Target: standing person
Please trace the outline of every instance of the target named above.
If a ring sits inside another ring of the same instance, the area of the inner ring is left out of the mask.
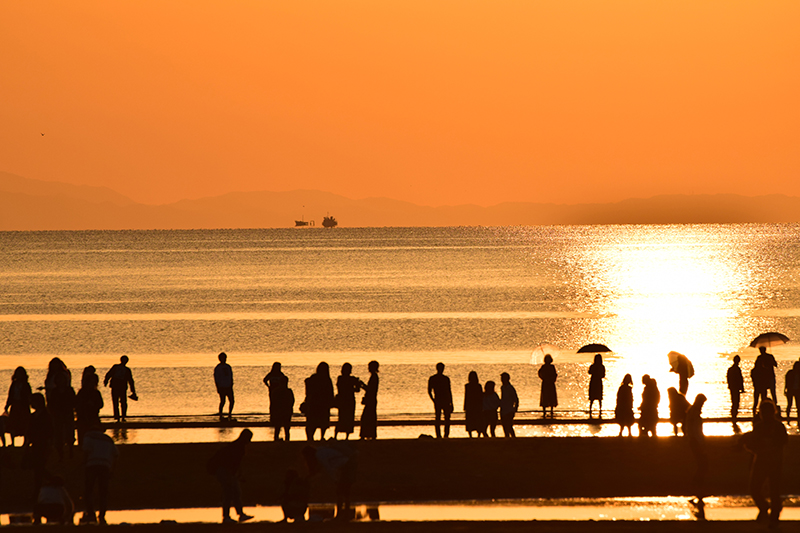
[[[91,428],[97,428],[101,427],[101,423],[99,413],[104,405],[102,395],[98,389],[99,382],[99,378],[94,367],[90,365],[85,368],[82,375],[81,383],[81,387],[76,396],[75,406],[78,441],[79,445],[82,444],[84,434]]]
[[[131,392],[131,399],[135,400],[138,399],[135,391],[135,386],[131,370],[127,366],[129,359],[125,354],[120,359],[120,363],[113,365],[110,370],[106,373],[104,380],[104,386],[109,386],[109,381],[110,383],[114,417],[117,422],[124,422],[127,414],[127,393],[129,385]]]
[[[770,386],[770,374],[772,371],[767,360],[758,356],[750,373],[754,389],[753,414],[755,416],[757,412],[758,405],[768,398],[767,392]]]
[[[376,439],[377,435],[377,395],[379,387],[379,379],[378,375],[379,369],[379,363],[373,360],[368,365],[368,369],[370,373],[370,377],[366,385],[361,386],[366,390],[362,399],[363,409],[361,419],[360,437],[363,439]]]
[[[555,384],[557,377],[557,372],[553,364],[553,359],[550,354],[546,354],[544,358],[544,363],[538,371],[538,375],[542,382],[540,394],[540,405],[543,411],[543,419],[546,415],[546,411],[549,406],[550,409],[550,417],[554,418],[554,407],[558,405],[557,393]]]
[[[440,427],[443,415],[444,419],[444,438],[448,438],[450,429],[450,417],[453,410],[453,404],[451,386],[449,377],[444,374],[445,364],[440,362],[436,366],[437,373],[430,377],[428,383],[428,395],[434,404],[435,412],[435,430],[437,438],[442,438]]]
[[[617,392],[615,411],[615,418],[620,427],[620,431],[619,436],[623,436],[623,429],[628,428],[628,436],[631,436],[631,428],[635,421],[633,406],[632,377],[630,374],[626,374]]]
[[[593,362],[588,371],[591,377],[589,387],[589,400],[590,404],[589,411],[589,418],[592,419],[592,409],[594,401],[599,401],[598,417],[602,418],[603,384],[606,373],[606,370],[602,362],[602,357],[600,354],[596,354]]]
[[[60,358],[56,357],[49,362],[44,388],[47,407],[53,421],[55,447],[60,461],[63,460],[64,447],[68,448],[70,457],[72,457],[72,449],[75,439],[75,424],[74,420],[75,398],[75,393],[71,383],[71,373]]]
[[[317,366],[316,372],[305,380],[305,399],[300,409],[306,416],[306,433],[308,441],[313,441],[315,430],[320,429],[320,440],[324,440],[325,433],[330,425],[330,410],[334,402],[333,385],[331,379],[328,363],[322,362]]]
[[[482,423],[483,397],[483,389],[478,378],[477,372],[471,371],[468,376],[468,381],[465,385],[464,403],[465,421],[466,431],[471,439],[473,431],[479,436],[481,431]]]
[[[46,475],[46,467],[54,445],[54,429],[51,415],[47,409],[44,396],[38,392],[31,395],[31,404],[33,411],[27,431],[24,445],[27,449],[27,459],[23,459],[34,472],[34,490],[33,497],[35,502],[42,484]]]
[[[241,465],[247,444],[251,442],[253,434],[251,430],[244,429],[236,440],[217,451],[207,462],[207,471],[216,477],[222,487],[222,503],[223,525],[236,522],[230,517],[230,510],[232,506],[237,510],[239,522],[244,522],[254,517],[246,514],[243,509],[239,479]]]
[[[231,366],[227,362],[227,354],[223,352],[218,355],[219,362],[214,369],[214,378],[215,384],[220,400],[218,413],[220,420],[224,419],[223,411],[227,398],[229,411],[228,419],[233,421],[232,414],[234,403],[233,380],[233,375]]]
[[[32,391],[29,382],[28,375],[24,367],[18,366],[13,373],[5,407],[4,412],[8,414],[8,420],[5,431],[11,435],[10,444],[13,448],[15,437],[26,436],[31,417],[31,403]]]
[[[781,476],[783,453],[784,447],[788,440],[786,429],[776,415],[776,407],[771,401],[765,400],[759,407],[759,419],[754,420],[753,431],[743,435],[743,441],[745,448],[755,455],[750,476],[750,488],[753,500],[759,510],[757,522],[769,522],[771,526],[777,527],[782,506],[781,491]],[[766,495],[766,489],[768,485],[769,504]]]
[[[490,433],[492,438],[496,437],[496,427],[498,423],[498,408],[500,407],[501,401],[495,390],[495,381],[487,381],[485,385],[485,390],[483,398],[482,412],[483,416],[483,422],[482,435],[487,438]]]
[[[660,392],[658,389],[656,380],[645,374],[642,378],[644,389],[642,395],[642,402],[640,406],[639,433],[640,437],[650,436],[657,437],[657,425],[659,420],[658,407],[660,400]]]
[[[501,423],[503,427],[505,437],[516,437],[513,425],[514,416],[518,409],[519,405],[519,399],[516,390],[510,382],[510,375],[504,371],[501,375],[501,389],[500,412]]]
[[[111,471],[119,454],[112,438],[105,434],[98,425],[89,429],[83,436],[81,447],[85,456],[85,479],[84,502],[85,508],[80,523],[87,524],[98,522],[102,525],[106,525],[106,516]],[[94,496],[95,486],[97,487],[97,500]]]
[[[760,359],[763,363],[764,373],[767,388],[771,394],[776,407],[778,405],[776,393],[776,385],[775,368],[778,366],[774,356],[766,351],[766,347],[760,345],[759,350],[759,355],[756,360],[756,365]]]
[[[678,426],[681,424],[684,435],[686,435],[685,425],[687,413],[691,405],[683,394],[673,387],[669,387],[667,391],[668,393],[669,408],[670,412],[670,421],[673,426],[675,436],[678,436]]]
[[[731,399],[731,416],[735,424],[737,421],[741,395],[744,391],[744,382],[740,366],[740,356],[736,355],[733,359],[733,363],[727,371],[726,379]]]
[[[800,361],[794,363],[792,368],[785,374],[785,380],[784,393],[787,399],[786,418],[789,422],[791,417],[790,415],[793,403],[794,401],[798,423],[800,426]]]
[[[679,386],[678,390],[685,396],[688,392],[689,380],[694,374],[693,366],[687,357],[681,354],[678,357],[676,366],[669,371],[679,374]]]
[[[279,440],[279,434],[282,427],[285,428],[286,440],[289,441],[289,429],[291,417],[291,410],[289,413],[289,425],[286,424],[286,405],[288,401],[289,395],[287,391],[291,392],[288,388],[288,378],[282,371],[280,362],[274,362],[270,371],[263,379],[264,384],[268,387],[269,395],[269,407],[270,423],[274,429],[274,440]],[[292,393],[292,404],[292,408],[294,403],[294,398]]]
[[[352,365],[349,363],[344,363],[341,369],[340,375],[337,379],[337,386],[336,405],[338,409],[338,416],[335,428],[334,438],[335,440],[340,432],[345,433],[345,439],[349,441],[349,436],[354,430],[354,424],[356,404],[355,394],[361,390],[361,380],[352,375]]]

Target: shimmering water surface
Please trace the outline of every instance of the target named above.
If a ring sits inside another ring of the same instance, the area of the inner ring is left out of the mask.
[[[523,412],[538,409],[539,383],[530,353],[542,342],[557,345],[559,408],[567,415],[585,412],[590,358],[574,351],[591,341],[606,344],[615,351],[606,357],[605,409],[613,409],[615,391],[625,373],[634,374],[638,397],[642,373],[656,378],[662,391],[662,416],[667,416],[666,387],[677,385],[677,375],[670,373],[666,354],[672,349],[688,355],[696,369],[688,395],[707,394],[706,415],[724,416],[729,408],[724,374],[734,353],[741,353],[746,376],[757,352],[744,348],[757,333],[775,330],[797,339],[800,333],[800,225],[687,225],[649,226],[472,228],[292,229],[194,231],[0,232],[0,383],[9,383],[12,369],[21,364],[29,369],[33,386],[42,385],[47,361],[58,354],[73,371],[75,386],[81,367],[93,363],[102,373],[123,354],[129,354],[141,401],[131,405],[131,415],[212,414],[218,406],[211,371],[219,351],[227,352],[235,373],[236,413],[259,413],[267,410],[266,389],[261,381],[273,361],[281,361],[300,404],[303,393],[302,379],[323,359],[332,365],[334,379],[342,362],[353,362],[356,375],[367,379],[366,363],[373,358],[381,362],[380,416],[416,416],[431,410],[425,387],[436,361],[443,361],[452,380],[457,410],[461,407],[467,372],[476,369],[482,381],[499,381],[499,372],[508,371],[519,393]],[[800,355],[795,343],[770,349],[779,360],[779,391],[786,371]],[[748,409],[753,395],[745,395],[743,408]]]

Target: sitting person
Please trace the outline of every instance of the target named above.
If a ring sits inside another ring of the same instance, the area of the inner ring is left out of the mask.
[[[307,479],[302,479],[296,470],[292,469],[287,471],[284,483],[284,491],[280,501],[284,517],[281,522],[286,522],[290,519],[295,522],[301,522],[305,521],[305,515],[308,508],[309,494],[309,484]]]

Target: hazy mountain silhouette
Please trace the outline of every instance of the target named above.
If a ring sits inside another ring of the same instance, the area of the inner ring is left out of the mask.
[[[430,207],[384,198],[351,199],[327,192],[304,190],[281,192],[240,192],[161,205],[140,204],[107,188],[34,180],[0,172],[0,230],[101,229],[166,229],[292,227],[296,219],[314,220],[320,228],[323,216],[329,213],[335,216],[342,227],[385,226],[415,226],[609,224],[725,223],[771,222],[800,222],[800,198],[777,195],[750,197],[734,195],[668,195],[642,199],[630,199],[615,203],[564,205],[509,202],[487,207],[472,205]]]

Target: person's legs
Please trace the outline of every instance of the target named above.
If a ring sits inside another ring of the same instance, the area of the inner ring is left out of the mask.
[[[778,468],[770,472],[767,481],[769,485],[770,507],[770,523],[777,525],[782,508],[780,469]]]
[[[125,421],[127,414],[127,391],[123,390],[120,394],[120,409],[122,421]]]
[[[443,410],[444,418],[444,438],[449,438],[450,428],[450,421],[451,413],[449,409],[445,409]]]
[[[759,469],[753,468],[750,479],[750,490],[752,499],[759,510],[757,520],[760,521],[766,520],[768,516],[769,505],[764,494],[764,487],[766,479],[766,472],[760,468]]]
[[[222,389],[218,389],[218,393],[220,401],[219,403],[219,407],[218,414],[221,419],[223,416],[223,411],[225,404],[226,400],[226,396]]]
[[[232,386],[227,392],[228,399],[229,403],[229,417],[232,418],[232,413],[234,406],[234,394]]]
[[[435,432],[436,438],[441,438],[441,428],[440,428],[443,409],[439,406],[435,406]]]
[[[94,493],[94,486],[97,480],[97,466],[87,466],[85,469],[84,504],[84,513],[81,522],[88,523],[95,522],[96,520],[93,491]]]
[[[116,421],[120,421],[120,396],[119,391],[112,388],[111,394],[112,398],[113,411],[114,417]]]
[[[731,416],[735,421],[738,417],[738,414],[740,402],[740,392],[738,391],[730,390],[731,400]]]

